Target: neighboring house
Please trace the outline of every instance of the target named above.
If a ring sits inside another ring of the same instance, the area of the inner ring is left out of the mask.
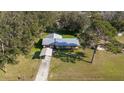
[[[52,47],[61,48],[59,47],[64,48],[76,48],[80,46],[79,41],[77,38],[62,38],[62,36],[54,33],[52,34],[47,35],[49,36],[45,36],[47,37],[43,39],[42,45],[45,47]]]

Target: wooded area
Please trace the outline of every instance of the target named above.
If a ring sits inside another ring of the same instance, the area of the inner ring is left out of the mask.
[[[5,64],[11,63],[14,64],[18,63],[16,60],[16,56],[20,54],[22,54],[27,55],[30,51],[31,49],[34,45],[34,40],[40,37],[44,32],[51,33],[55,32],[60,34],[64,34],[73,35],[79,38],[82,48],[84,48],[89,47],[94,49],[96,45],[101,44],[101,40],[104,41],[104,44],[107,50],[112,52],[116,54],[117,53],[121,53],[123,48],[124,48],[124,45],[119,42],[114,38],[116,37],[118,33],[123,32],[124,32],[124,12],[0,12],[0,68],[3,68]]]

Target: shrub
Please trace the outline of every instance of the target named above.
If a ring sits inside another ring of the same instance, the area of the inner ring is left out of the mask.
[[[121,53],[124,46],[124,45],[117,41],[113,41],[110,43],[106,44],[106,46],[107,50],[113,52],[114,54]]]

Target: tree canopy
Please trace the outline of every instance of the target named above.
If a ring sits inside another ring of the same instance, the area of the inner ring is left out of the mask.
[[[44,22],[48,21],[46,19],[48,19],[47,15],[50,16],[51,13],[47,14],[49,13],[39,12],[1,12],[0,15],[0,47],[0,63],[4,63],[2,64],[9,63],[18,63],[15,60],[17,55],[20,53],[27,54],[30,50],[32,46],[34,43],[34,39],[38,37],[45,31],[45,27],[50,26]],[[45,18],[44,17],[45,15]],[[45,24],[47,25],[44,25]]]
[[[47,33],[56,32],[62,34],[67,34],[74,35],[78,37],[83,48],[84,47],[95,46],[101,40],[109,41],[111,43],[107,47],[112,50],[115,48],[110,48],[111,45],[111,47],[118,46],[120,49],[120,44],[114,38],[118,32],[120,32],[124,31],[124,20],[123,22],[124,17],[122,12],[111,12],[108,17],[108,12],[0,12],[0,61],[1,67],[8,63],[17,63],[15,59],[17,55],[21,53],[24,54],[28,54],[34,44],[34,40],[42,35],[43,32],[49,32]]]

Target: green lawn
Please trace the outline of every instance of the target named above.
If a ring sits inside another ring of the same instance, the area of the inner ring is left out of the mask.
[[[92,53],[93,51],[90,49],[81,50],[83,49],[77,49],[79,50],[75,50],[71,53],[82,52],[82,50],[85,54],[85,57],[82,58],[84,59],[80,61],[76,60],[76,62],[64,62],[59,58],[57,58],[53,57],[52,60],[48,79],[51,80],[124,80],[124,54],[117,54],[117,55],[110,53],[112,52],[101,51],[97,51],[93,64],[89,63],[90,59],[91,61]],[[9,64],[6,65],[6,69],[7,73],[3,73],[0,69],[0,80],[34,80],[39,67],[40,61],[40,59],[32,59],[32,58],[35,53],[40,51],[40,49],[35,47],[32,47],[30,54],[26,56],[27,57],[21,55],[17,57],[17,59],[19,62],[19,63],[15,65]],[[124,36],[122,37],[117,37],[117,40],[123,43],[124,43]],[[36,43],[47,35],[47,33],[44,33],[41,37],[40,39],[35,40]],[[74,38],[74,36],[70,35],[63,35],[64,38]]]
[[[50,70],[49,76],[49,80],[124,80],[124,54],[118,54],[116,55],[109,52],[103,51],[97,51],[97,53],[94,60],[94,63],[89,63],[87,62],[91,60],[92,52],[92,50],[91,49],[87,49],[84,51],[86,54],[83,60],[79,61],[76,61],[76,63],[67,62],[63,62],[63,61],[57,58],[53,57],[52,60]]]
[[[118,37],[120,36],[116,37],[116,39],[122,43],[124,43],[124,36],[122,36]]]
[[[20,80],[27,80],[25,81],[30,80],[34,80],[36,76],[36,74],[38,70],[40,62],[40,58],[39,60],[36,56],[38,56],[39,55],[35,54],[41,50],[38,48],[32,47],[32,48],[29,54],[25,56],[26,55],[19,55],[17,58],[17,59],[19,62],[20,63],[13,65],[15,64],[7,64],[5,68],[7,72],[5,73],[0,70],[0,78],[1,82],[3,80],[7,81],[8,80],[13,80],[11,81],[15,80],[13,81]],[[35,55],[35,57],[36,58],[32,59],[34,55]]]
[[[80,61],[76,61],[75,63],[69,62],[64,62],[59,58],[57,58],[53,57],[52,60],[50,70],[49,76],[49,80],[124,80],[124,54],[118,54],[116,55],[110,52],[104,51],[97,51],[93,64],[89,63],[91,59],[93,51],[91,49],[87,49],[83,50],[79,49],[77,50],[75,50],[75,52],[80,51],[85,53],[85,57]],[[124,36],[120,37],[116,37],[116,39],[122,43],[124,43]],[[63,37],[71,37],[66,35]]]
[[[20,80],[27,80],[25,81],[29,80],[27,81],[32,80],[34,80],[36,76],[39,66],[40,62],[40,60],[36,59],[33,60],[29,57],[25,57],[21,55],[17,57],[17,59],[19,62],[19,63],[14,65],[10,64],[7,64],[6,67],[6,71],[8,72],[4,73],[0,70],[0,80],[6,80],[4,81],[11,80],[15,80],[13,81]]]
[[[18,80],[34,80],[36,76],[37,72],[39,68],[39,65],[41,60],[39,59],[38,58],[40,50],[40,48],[36,48],[35,46],[33,47],[32,48],[29,54],[25,56],[26,55],[21,55],[17,57],[17,59],[19,62],[19,63],[14,65],[12,64],[7,64],[5,69],[6,69],[7,72],[5,73],[0,70],[0,78],[1,82],[3,80],[7,81],[5,80],[15,80],[13,81]],[[36,43],[41,39],[47,35],[47,33],[45,33],[41,36],[42,37],[35,40]],[[36,56],[34,57],[36,58],[32,59],[34,55]]]
[[[75,38],[75,36],[71,35],[62,35],[63,38]]]

